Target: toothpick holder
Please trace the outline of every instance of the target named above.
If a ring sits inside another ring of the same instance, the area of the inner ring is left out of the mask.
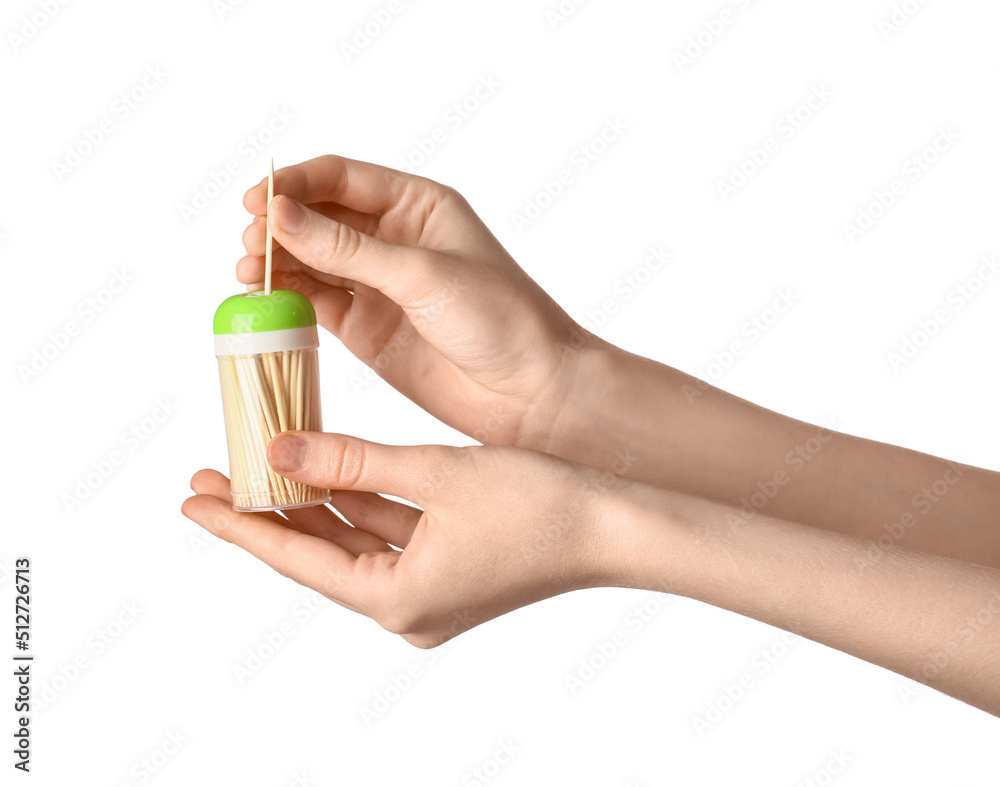
[[[317,349],[319,345],[315,312],[309,300],[294,290],[274,290],[268,294],[261,292],[242,293],[226,299],[219,307],[214,318],[215,352],[218,359],[230,463],[233,509],[240,511],[266,511],[319,505],[330,501],[329,490],[294,482],[275,473],[267,462],[267,445],[271,438],[285,430],[319,431],[322,427]]]

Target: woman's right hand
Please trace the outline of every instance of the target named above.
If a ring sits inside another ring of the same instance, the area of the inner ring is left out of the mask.
[[[513,260],[459,193],[434,181],[368,163],[328,155],[276,171],[269,220],[275,240],[272,287],[300,290],[315,306],[319,322],[392,386],[444,422],[482,442],[540,448],[551,437],[567,395],[579,382],[582,352],[608,346],[576,324]],[[255,217],[243,236],[248,255],[238,263],[237,278],[257,289],[264,278],[266,180],[248,190],[243,203]]]

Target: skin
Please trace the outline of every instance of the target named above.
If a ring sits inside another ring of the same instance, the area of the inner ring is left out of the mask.
[[[218,536],[244,547],[282,573],[424,647],[431,647],[504,612],[572,589],[599,586],[642,587],[685,595],[785,628],[918,680],[993,713],[1000,713],[1000,530],[1000,474],[799,422],[739,399],[668,367],[615,348],[580,328],[509,256],[458,193],[432,181],[332,155],[275,172],[275,199],[266,210],[266,185],[258,183],[243,199],[255,219],[243,234],[247,255],[237,265],[238,279],[257,290],[263,277],[264,221],[269,221],[276,241],[274,286],[299,290],[313,301],[320,323],[398,390],[442,420],[486,445],[473,448],[382,446],[339,434],[287,433],[272,440],[267,456],[275,470],[295,480],[333,489],[333,508],[298,509],[281,515],[236,513],[230,507],[228,479],[213,470],[196,473],[183,512]],[[417,507],[387,500],[382,493],[402,497]]]

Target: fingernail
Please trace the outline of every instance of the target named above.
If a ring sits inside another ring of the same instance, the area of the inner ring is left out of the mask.
[[[305,211],[302,205],[290,198],[284,197],[281,201],[281,207],[279,212],[278,223],[281,229],[288,233],[292,234],[297,233],[302,230],[305,225],[307,218]]]
[[[273,469],[280,472],[290,472],[300,469],[304,464],[308,450],[308,444],[306,440],[294,435],[279,435],[270,441],[268,448],[268,460]]]

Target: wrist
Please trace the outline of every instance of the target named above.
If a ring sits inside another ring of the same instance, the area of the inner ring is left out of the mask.
[[[595,517],[600,547],[595,551],[599,556],[598,572],[603,586],[643,589],[688,596],[693,594],[691,570],[696,564],[691,545],[688,505],[694,498],[639,482],[617,478],[595,504]]]
[[[545,393],[525,418],[518,446],[553,455],[594,468],[621,474],[619,454],[624,454],[631,441],[630,432],[643,421],[640,413],[632,412],[629,418],[622,418],[622,396],[628,391],[631,361],[637,358],[575,325],[568,341],[557,346],[558,364]]]

